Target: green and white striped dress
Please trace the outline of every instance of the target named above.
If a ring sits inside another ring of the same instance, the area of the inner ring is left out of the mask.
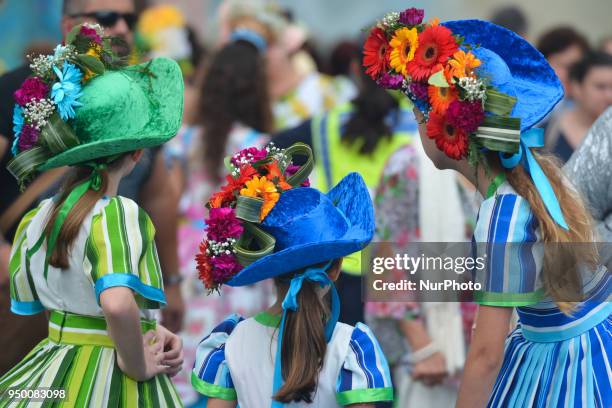
[[[43,232],[53,205],[52,199],[46,200],[24,217],[17,232],[10,261],[11,309],[16,314],[34,314],[46,310],[50,312],[49,336],[40,343],[16,366],[0,379],[0,407],[60,406],[73,407],[177,407],[183,406],[170,379],[165,375],[159,375],[146,382],[137,382],[126,376],[118,367],[113,343],[108,334],[106,323],[99,301],[100,292],[110,287],[123,286],[131,288],[141,311],[141,328],[143,333],[155,327],[154,311],[165,304],[161,272],[154,240],[155,229],[148,215],[131,200],[121,197],[104,198],[98,202],[82,226],[69,255],[69,269],[60,269],[49,266],[45,277],[45,247]],[[67,395],[65,399],[47,400],[41,403],[30,400],[8,400],[6,390],[12,389],[41,388],[42,387],[64,389]]]

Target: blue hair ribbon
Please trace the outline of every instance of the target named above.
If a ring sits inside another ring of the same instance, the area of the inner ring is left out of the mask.
[[[291,280],[289,289],[282,304],[283,312],[279,331],[276,354],[273,391],[274,396],[282,386],[283,382],[282,375],[281,350],[283,334],[285,323],[287,310],[297,311],[298,307],[297,296],[302,287],[303,282],[306,280],[320,283],[320,287],[331,286],[331,315],[325,326],[325,333],[326,341],[330,342],[334,329],[339,317],[340,305],[338,294],[334,285],[327,273],[327,269],[331,266],[332,260],[321,267],[313,267],[306,269],[304,273],[294,276]],[[272,400],[271,408],[280,408],[285,405],[278,401]]]
[[[254,46],[262,53],[266,51],[267,47],[267,43],[263,36],[256,32],[250,29],[244,28],[239,28],[231,33],[230,37],[230,41],[235,42],[240,40],[248,42]]]
[[[544,130],[539,128],[533,128],[521,133],[519,151],[514,155],[507,157],[502,153],[498,153],[503,166],[508,169],[513,168],[519,164],[523,164],[524,167],[530,175],[540,195],[547,210],[554,221],[564,229],[570,230],[563,216],[559,202],[549,181],[544,172],[531,152],[529,148],[540,147],[544,147]]]

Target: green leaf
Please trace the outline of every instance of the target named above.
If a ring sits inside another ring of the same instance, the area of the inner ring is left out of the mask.
[[[97,58],[93,56],[84,54],[78,54],[76,58],[76,62],[83,68],[87,69],[98,75],[104,74],[105,69],[104,64]]]
[[[235,213],[236,213],[236,217],[245,221],[253,223],[260,223],[260,219],[261,209],[264,203],[264,200],[260,198],[255,198],[241,195],[237,197]]]
[[[77,34],[79,33],[82,26],[83,25],[75,25],[66,36],[65,43],[68,44],[72,44],[76,38]]]
[[[438,87],[445,88],[450,86],[445,78],[443,70],[439,70],[439,71],[430,76],[428,82],[431,85]]]
[[[244,231],[243,233],[234,246],[236,253],[236,257],[241,265],[246,266],[254,262],[258,259],[271,253],[274,251],[275,241],[274,237],[255,225],[248,222],[244,224]]]

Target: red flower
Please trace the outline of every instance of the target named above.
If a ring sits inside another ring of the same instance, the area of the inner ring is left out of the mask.
[[[430,139],[434,139],[437,147],[441,150],[448,156],[456,160],[460,160],[467,155],[468,147],[468,136],[466,132],[459,128],[457,128],[452,125],[446,120],[445,116],[432,111],[430,114],[427,124],[427,134]]]
[[[219,208],[225,206],[233,201],[234,201],[235,195],[239,190],[243,188],[247,181],[251,180],[253,176],[258,174],[257,170],[250,165],[245,165],[240,170],[240,174],[236,179],[230,175],[226,175],[227,184],[221,188],[221,191],[214,193],[209,200],[209,206],[212,208]]]
[[[196,254],[195,259],[197,264],[198,276],[199,278],[204,284],[207,289],[211,289],[215,286],[214,279],[212,273],[212,267],[209,261],[208,256],[206,252],[208,246],[206,241],[202,241],[198,248],[200,252]]]
[[[384,31],[380,27],[375,27],[370,33],[364,45],[363,58],[363,66],[366,67],[366,73],[375,80],[380,75],[388,69],[388,55],[389,45]]]
[[[472,133],[476,131],[484,119],[484,113],[481,101],[458,101],[456,100],[449,104],[448,109],[446,112],[446,120],[452,125],[463,130],[468,133]]]
[[[408,63],[407,68],[409,73],[413,79],[419,81],[426,80],[434,73],[440,70],[446,62],[457,50],[458,46],[450,30],[444,26],[437,25],[433,26],[429,26],[419,34],[418,41],[419,45],[415,53],[414,59]]]

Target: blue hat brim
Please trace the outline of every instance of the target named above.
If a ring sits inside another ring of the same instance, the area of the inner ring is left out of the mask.
[[[453,32],[465,38],[464,44],[483,47],[495,53],[504,61],[512,75],[512,79],[508,85],[514,90],[517,102],[510,116],[521,118],[521,131],[527,130],[542,120],[563,97],[563,88],[558,78],[544,56],[526,40],[515,33],[505,28],[486,21],[476,20],[458,20],[446,22],[442,24]],[[498,89],[502,92],[510,93],[503,89]]]
[[[342,237],[332,240],[315,242],[292,246],[266,256],[247,266],[225,284],[231,286],[243,286],[299,270],[306,267],[346,256],[361,250],[370,242],[374,233],[374,213],[368,190],[361,176],[356,173],[350,173],[326,195],[340,212],[346,217],[349,227]]]

